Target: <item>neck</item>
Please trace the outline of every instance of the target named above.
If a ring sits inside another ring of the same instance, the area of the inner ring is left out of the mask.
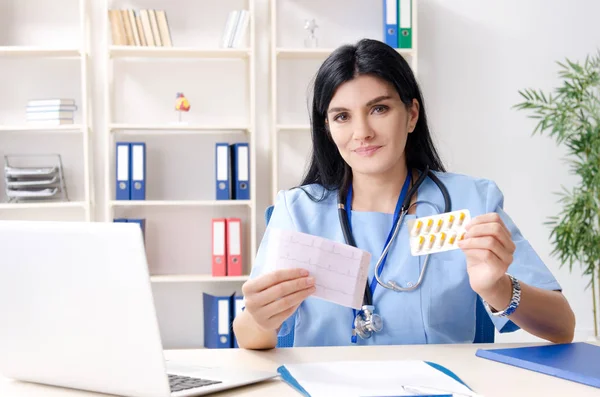
[[[407,167],[404,162],[400,162],[398,168],[397,166],[385,173],[376,175],[368,174],[353,173],[352,188],[353,186],[352,209],[356,211],[366,211],[390,213],[394,212],[396,205],[407,175]]]

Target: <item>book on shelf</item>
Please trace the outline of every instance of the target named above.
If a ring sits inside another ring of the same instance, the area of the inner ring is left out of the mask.
[[[77,106],[74,99],[48,98],[50,99],[39,99],[29,100],[26,107],[26,119],[28,124],[48,124],[53,125],[74,124],[74,114],[77,109]]]
[[[113,45],[130,46],[167,47],[172,47],[172,41],[170,29],[165,10],[143,9],[136,11],[132,9],[109,9],[108,14]]]
[[[243,9],[241,10],[234,10],[230,12],[227,19],[222,37],[221,46],[223,48],[239,48],[246,33],[250,18],[250,14],[248,10]]]

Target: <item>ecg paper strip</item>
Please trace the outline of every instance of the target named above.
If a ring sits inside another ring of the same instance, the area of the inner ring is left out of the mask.
[[[266,263],[267,268],[271,270],[294,268],[302,268],[308,270],[311,276],[315,277],[316,291],[312,296],[353,308],[360,309],[362,305],[365,286],[367,279],[371,257],[370,253],[348,245],[308,234],[294,231],[271,228],[269,236]]]

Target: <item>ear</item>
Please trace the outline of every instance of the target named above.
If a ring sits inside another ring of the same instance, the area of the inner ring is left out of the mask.
[[[418,121],[420,108],[420,105],[417,99],[413,98],[413,100],[412,104],[408,109],[408,118],[407,123],[408,121],[407,129],[408,133],[412,133],[416,127]]]

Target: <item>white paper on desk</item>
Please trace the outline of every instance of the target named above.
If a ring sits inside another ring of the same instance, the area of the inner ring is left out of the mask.
[[[426,363],[422,361],[410,360],[400,360],[396,361],[338,361],[284,365],[293,377],[312,397],[337,396],[353,397],[417,395],[422,394],[451,394],[455,396],[477,396],[477,394],[461,383]]]
[[[302,268],[308,270],[311,276],[315,277],[316,290],[313,296],[345,306],[357,309],[361,308],[371,257],[370,253],[349,245],[300,232],[271,228],[269,234],[266,263],[268,270],[295,268]]]

